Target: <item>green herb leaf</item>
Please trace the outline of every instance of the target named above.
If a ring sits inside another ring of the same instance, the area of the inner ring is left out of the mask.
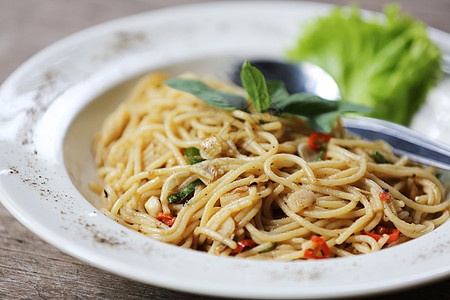
[[[253,105],[258,112],[263,112],[270,111],[278,115],[293,115],[305,120],[308,125],[316,131],[325,132],[330,132],[337,117],[344,112],[353,112],[366,113],[372,111],[372,109],[364,106],[347,102],[326,100],[316,95],[305,93],[300,93],[289,95],[283,82],[279,81],[270,81],[266,83],[264,76],[258,69],[254,67],[247,61],[242,64],[241,75],[241,80],[243,85],[246,90]],[[173,88],[190,93],[199,98],[208,104],[214,106],[227,110],[240,109],[244,110],[248,108],[248,102],[242,97],[234,94],[221,92],[214,89],[199,80],[178,78],[173,78],[164,82],[168,85]],[[190,164],[197,163],[203,160],[195,149],[187,149],[186,154]]]
[[[314,118],[314,122],[315,126],[310,125],[311,127],[317,131],[328,133],[330,133],[334,125],[336,120],[342,113],[338,111],[331,111],[333,112],[324,113],[319,115]]]
[[[328,143],[323,143],[320,149],[320,151],[318,155],[317,161],[322,161],[324,158],[325,154],[327,150]]]
[[[245,61],[242,66],[241,73],[241,81],[243,86],[247,92],[250,99],[253,105],[258,112],[264,112],[269,109],[271,100],[269,94],[265,79],[262,73],[257,68],[253,66],[247,61]]]
[[[270,251],[276,248],[278,244],[277,242],[274,242],[266,248],[259,251],[257,252],[260,253],[265,253]]]
[[[391,164],[393,163],[387,160],[386,160],[384,156],[376,150],[372,152],[372,158],[374,159],[377,164]]]
[[[279,109],[284,112],[296,115],[301,115],[307,117],[313,117],[325,113],[337,110],[339,106],[338,101],[334,101],[326,100],[316,95],[311,94],[307,93],[298,93],[290,96],[279,104]]]
[[[266,85],[267,85],[268,92],[271,100],[270,108],[275,110],[276,112],[276,109],[279,105],[280,104],[284,103],[289,96],[289,94],[285,87],[285,86],[284,82],[276,80],[272,81],[267,81]]]
[[[190,165],[196,164],[200,162],[205,161],[200,155],[200,151],[198,148],[192,147],[190,147],[186,149],[185,154]]]
[[[214,89],[210,87],[201,81],[193,79],[179,78],[172,78],[163,82],[172,88],[186,92],[191,94],[197,97],[202,100],[208,104],[222,109],[229,110],[233,110],[238,109],[245,110],[248,108],[248,104],[245,98],[231,93],[221,92]]]
[[[375,109],[371,107],[363,105],[347,102],[344,100],[345,101],[340,100],[342,101],[338,101],[338,111],[341,112],[348,112],[361,113],[365,114],[374,112]]]
[[[180,203],[186,201],[190,199],[190,195],[192,198],[192,193],[194,192],[196,187],[203,184],[201,180],[199,179],[198,179],[188,185],[180,191],[178,193],[170,195],[168,198],[170,204]]]
[[[308,125],[313,129],[320,132],[330,132],[337,118],[344,113],[349,112],[365,113],[373,111],[373,109],[365,106],[342,101],[333,101],[324,99],[316,95],[305,93],[298,93],[290,96],[285,100],[279,104],[280,111],[284,114],[294,115],[305,120]]]

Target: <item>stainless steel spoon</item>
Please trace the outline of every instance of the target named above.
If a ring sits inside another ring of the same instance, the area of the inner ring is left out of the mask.
[[[267,81],[272,80],[279,80],[283,81],[288,92],[292,94],[293,93],[308,92],[329,100],[336,100],[341,98],[339,87],[334,79],[325,71],[317,65],[307,62],[295,64],[274,60],[251,60],[250,63],[261,71],[264,75]],[[237,65],[231,74],[231,80],[236,84],[241,85],[240,73],[241,69],[241,65]]]
[[[450,171],[450,146],[424,137],[417,132],[403,126],[386,121],[364,117],[358,117],[356,118],[343,118],[343,124],[348,131],[369,140],[375,140],[379,139],[384,140],[392,146],[395,153],[399,155],[405,155],[418,162]],[[319,67],[313,64],[305,62],[297,64],[292,64],[274,60],[251,60],[250,63],[262,72],[267,80],[280,80],[284,82],[287,90],[291,93],[306,92],[312,93],[329,100],[335,100],[340,99],[340,93],[338,85],[332,77],[325,71]],[[236,67],[231,73],[231,80],[235,83],[241,85],[240,74],[240,65]]]

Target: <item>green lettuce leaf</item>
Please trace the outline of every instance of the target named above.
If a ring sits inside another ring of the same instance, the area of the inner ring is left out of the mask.
[[[442,54],[439,48],[429,39],[426,26],[422,23],[405,14],[401,13],[398,5],[391,4],[385,7],[385,18],[374,17],[370,18],[363,17],[359,8],[355,6],[345,7],[337,7],[328,15],[317,19],[305,26],[302,34],[299,38],[296,47],[288,52],[288,57],[295,61],[309,61],[318,65],[331,74],[338,84],[344,101],[370,106],[374,108],[370,116],[408,125],[414,114],[422,105],[429,90],[436,85],[442,74],[441,66]]]

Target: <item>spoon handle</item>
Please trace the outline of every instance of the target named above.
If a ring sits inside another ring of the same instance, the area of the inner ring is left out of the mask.
[[[407,156],[413,160],[424,164],[437,167],[446,170],[450,170],[450,146],[425,138],[419,133],[403,126],[386,121],[364,117],[356,118],[343,118],[342,121],[345,128],[350,132],[369,140],[383,140],[387,142],[393,147],[394,153]]]

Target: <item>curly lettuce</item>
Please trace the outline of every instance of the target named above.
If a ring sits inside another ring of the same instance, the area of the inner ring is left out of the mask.
[[[439,48],[428,38],[427,27],[421,22],[416,20],[407,14],[401,13],[398,5],[391,4],[384,8],[385,18],[374,17],[370,18],[363,17],[360,9],[356,6],[344,7],[337,7],[328,15],[317,19],[305,25],[302,35],[298,39],[296,47],[288,52],[288,57],[295,61],[309,61],[318,65],[328,72],[337,81],[343,100],[375,108],[370,116],[408,125],[414,114],[423,103],[429,90],[436,85],[442,74],[441,66],[442,54]]]

